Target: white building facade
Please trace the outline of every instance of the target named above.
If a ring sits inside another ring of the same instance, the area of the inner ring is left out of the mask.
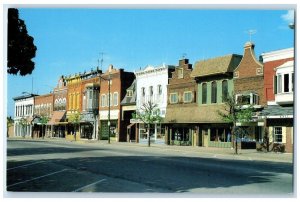
[[[159,109],[161,118],[165,118],[166,111],[167,105],[167,87],[169,78],[171,74],[170,72],[174,71],[175,67],[168,65],[163,65],[158,67],[148,66],[143,70],[137,71],[135,72],[136,80],[136,109],[141,111],[143,104],[150,102],[157,105],[158,110]],[[150,134],[151,142],[160,143],[165,143],[165,136],[164,127],[161,126],[161,124],[155,124],[150,127]],[[140,143],[147,142],[147,132],[145,124],[140,122],[138,128],[138,135]]]
[[[32,131],[32,127],[31,122],[33,117],[34,109],[34,96],[36,96],[32,94],[30,95],[26,95],[13,98],[15,102],[14,124],[14,136],[17,137],[31,137]]]

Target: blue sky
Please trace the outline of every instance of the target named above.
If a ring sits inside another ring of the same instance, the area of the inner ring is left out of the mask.
[[[184,53],[193,65],[198,60],[234,53],[243,55],[243,45],[250,40],[246,30],[256,30],[256,33],[252,36],[252,40],[255,44],[255,51],[257,58],[261,53],[275,50],[292,47],[294,43],[294,35],[292,30],[287,27],[293,17],[293,13],[286,10],[225,10],[177,9],[159,10],[101,9],[75,8],[69,9],[63,8],[23,8],[19,10],[21,19],[25,20],[29,34],[34,37],[34,42],[37,47],[37,53],[34,61],[36,65],[33,74],[24,77],[8,75],[7,93],[8,105],[7,111],[9,116],[13,116],[14,104],[12,98],[21,95],[24,91],[31,92],[33,79],[33,93],[44,94],[48,93],[57,85],[57,81],[60,75],[70,75],[95,68],[101,58],[100,53],[104,52],[103,71],[107,68],[109,64],[113,64],[116,68],[123,68],[127,71],[135,71],[148,65],[177,64]]]

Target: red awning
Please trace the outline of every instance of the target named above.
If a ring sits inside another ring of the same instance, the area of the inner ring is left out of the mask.
[[[52,125],[59,124],[64,117],[66,113],[65,111],[54,111],[54,112],[50,120],[47,125]]]

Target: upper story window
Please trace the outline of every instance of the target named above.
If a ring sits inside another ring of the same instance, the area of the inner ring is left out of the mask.
[[[211,85],[211,103],[217,103],[217,85],[216,81],[213,81]]]
[[[222,83],[222,102],[226,101],[225,100],[228,96],[228,81],[227,80],[223,80]]]
[[[202,104],[207,104],[207,83],[202,83]]]
[[[113,97],[113,104],[114,106],[118,106],[118,92],[114,92]]]
[[[153,96],[153,86],[150,86],[149,89],[149,95],[152,96]]]
[[[186,92],[184,92],[184,103],[188,103],[192,102],[192,92],[190,91]]]
[[[145,88],[143,86],[141,89],[141,93],[142,97],[145,97]]]
[[[127,90],[126,96],[128,97],[132,97],[133,95],[133,91],[131,90]]]
[[[258,105],[259,103],[259,96],[257,94],[253,93],[248,93],[250,94],[237,94],[236,96],[236,100],[237,104],[242,105]]]
[[[161,95],[162,93],[162,85],[158,85],[157,88],[158,95]]]
[[[183,68],[178,68],[178,77],[179,79],[183,78]]]
[[[102,95],[101,96],[101,107],[105,107],[107,102],[106,99],[106,95],[104,94]]]
[[[178,103],[178,94],[176,93],[170,93],[170,103],[173,104]]]
[[[277,74],[274,79],[274,92],[275,94],[286,93],[290,93],[294,91],[294,73],[286,73],[284,74]]]

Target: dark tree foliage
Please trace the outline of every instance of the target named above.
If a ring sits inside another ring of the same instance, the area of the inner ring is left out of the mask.
[[[8,11],[8,50],[7,48],[8,56],[7,66],[8,66],[7,73],[17,75],[18,73],[22,76],[29,74],[31,74],[34,69],[35,63],[31,59],[35,57],[37,48],[34,44],[34,38],[28,34],[24,20],[19,19],[19,14],[18,9],[13,8],[9,8]]]

